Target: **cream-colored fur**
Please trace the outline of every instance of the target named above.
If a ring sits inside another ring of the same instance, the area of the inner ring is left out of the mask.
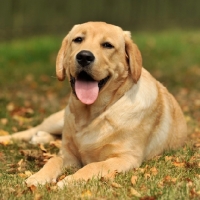
[[[57,76],[59,80],[64,80],[66,75],[71,82],[73,76],[76,81],[81,68],[76,60],[76,56],[80,51],[85,50],[90,52],[94,55],[95,59],[91,64],[84,69],[93,79],[99,82],[109,76],[109,78],[105,85],[100,89],[98,96],[95,102],[89,105],[84,104],[78,99],[72,83],[72,91],[67,105],[65,111],[61,111],[47,118],[42,124],[30,130],[12,135],[12,138],[30,140],[35,143],[40,142],[40,134],[34,134],[43,131],[42,135],[55,134],[62,133],[62,154],[49,160],[41,170],[26,180],[27,185],[33,185],[44,184],[47,182],[55,182],[57,177],[61,174],[63,168],[73,166],[80,168],[76,173],[68,176],[57,184],[60,188],[68,184],[73,180],[87,180],[93,177],[101,177],[112,171],[124,172],[135,167],[139,167],[144,159],[148,159],[160,154],[165,150],[170,149],[175,149],[183,145],[186,139],[187,133],[186,123],[182,112],[177,102],[164,86],[154,79],[142,66],[142,58],[140,52],[137,47],[130,38],[130,33],[123,30],[119,27],[101,22],[88,22],[74,27],[64,39],[57,58],[56,67]],[[54,138],[46,139],[43,138],[43,142]]]

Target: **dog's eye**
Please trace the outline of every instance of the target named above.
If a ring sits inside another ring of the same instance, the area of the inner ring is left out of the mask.
[[[77,43],[81,43],[83,40],[83,38],[82,37],[78,37],[74,39],[73,38],[73,42]]]
[[[105,48],[109,48],[108,49],[114,48],[114,46],[108,42],[106,42],[101,45]]]

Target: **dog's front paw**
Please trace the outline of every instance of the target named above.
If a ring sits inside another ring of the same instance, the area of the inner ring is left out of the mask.
[[[49,143],[49,142],[54,140],[55,139],[50,133],[42,131],[38,131],[35,135],[32,136],[30,143],[33,144],[44,144]]]
[[[41,185],[45,185],[47,183],[56,183],[56,177],[49,177],[39,174],[41,173],[37,173],[31,176],[27,179],[26,179],[25,183],[26,183],[28,187]]]

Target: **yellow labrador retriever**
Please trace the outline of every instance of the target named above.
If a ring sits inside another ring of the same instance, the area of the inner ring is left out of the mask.
[[[69,33],[64,39],[57,57],[56,66],[56,72],[59,80],[64,80],[66,76],[70,82],[72,90],[68,104],[65,109],[49,117],[40,125],[30,130],[18,133],[12,136],[14,139],[28,140],[32,138],[35,142],[48,141],[53,138],[47,133],[56,134],[62,132],[62,147],[60,156],[54,157],[48,161],[40,171],[29,177],[26,181],[27,185],[33,185],[44,184],[48,182],[55,182],[64,167],[75,166],[81,169],[72,175],[67,176],[61,181],[57,183],[60,188],[74,180],[87,180],[93,177],[101,177],[113,171],[124,172],[133,168],[139,167],[144,159],[148,159],[160,154],[165,150],[178,148],[185,143],[187,132],[186,123],[182,112],[178,104],[172,95],[142,67],[142,58],[140,52],[131,39],[130,32],[124,31],[119,27],[101,22],[90,22],[78,25],[75,25]]]

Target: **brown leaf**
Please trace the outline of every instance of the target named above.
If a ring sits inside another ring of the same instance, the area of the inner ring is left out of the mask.
[[[21,159],[17,164],[19,165],[17,166],[21,166],[23,162],[23,159]]]
[[[62,144],[61,141],[62,140],[54,140],[56,141],[52,141],[51,140],[50,145],[57,147],[59,149],[60,149]]]
[[[112,181],[111,186],[117,188],[121,188],[123,187],[119,184],[115,182],[113,182]]]
[[[46,153],[47,151],[44,146],[43,144],[39,144],[39,148],[44,152]]]
[[[16,108],[15,107],[14,103],[10,102],[12,103],[9,103],[6,107],[7,111],[11,112],[12,111]]]
[[[29,186],[28,187],[32,193],[36,191],[37,189],[37,187],[33,185]]]
[[[20,124],[18,125],[23,125],[24,123],[28,123],[32,121],[32,118],[28,118],[17,115],[14,115],[13,118],[15,120]]]
[[[141,194],[133,188],[131,186],[130,191],[130,192],[132,196],[141,197]]]
[[[185,163],[183,162],[173,162],[173,165],[176,167],[184,167],[185,165]]]
[[[57,182],[58,180],[58,182],[62,180],[67,176],[65,175],[61,175],[58,179]]]
[[[5,136],[10,134],[6,131],[2,130],[0,130],[0,136]]]
[[[10,140],[6,141],[0,141],[0,144],[4,146],[7,146],[14,143],[13,142],[12,140],[8,141]]]
[[[154,167],[150,169],[150,171],[153,175],[157,175],[158,173],[158,172],[157,168]]]
[[[136,184],[138,177],[136,176],[132,176],[131,178],[131,182],[134,186]]]
[[[24,173],[19,173],[18,175],[23,178],[27,178],[31,176],[33,174],[29,171],[25,171]]]
[[[196,192],[195,188],[191,188],[190,191],[190,196],[191,198],[195,198],[199,196],[200,195]]]
[[[5,154],[2,152],[0,152],[0,159],[1,163],[3,161],[5,161]]]
[[[43,153],[44,159],[45,160],[47,160],[51,158],[56,156],[56,154],[47,153]]]
[[[2,125],[6,125],[8,123],[8,119],[6,118],[1,118],[0,121]]]
[[[151,175],[147,173],[144,174],[145,179],[147,179],[151,177]]]
[[[27,177],[28,175],[28,177],[32,175],[32,172],[30,171],[26,171],[24,172]]]
[[[163,182],[170,183],[170,182],[175,183],[177,179],[178,178],[174,178],[170,176],[165,176]]]
[[[165,156],[165,161],[171,161],[173,157],[171,156]]]
[[[196,143],[195,142],[194,147],[199,148],[200,148],[200,142],[198,143]]]
[[[28,176],[27,175],[23,173],[19,173],[18,176],[20,176],[22,178],[27,178]]]
[[[85,190],[87,191],[83,191],[81,194],[81,197],[84,198],[88,198],[92,196],[92,194],[90,190]]]
[[[42,199],[42,195],[39,193],[35,193],[34,198],[34,200],[41,200]]]
[[[163,181],[159,181],[161,182],[158,182],[158,186],[159,188],[163,188],[164,186],[164,185]]]
[[[20,171],[22,170],[23,164],[23,159],[22,159],[17,163],[18,167],[17,170]]]
[[[200,174],[196,174],[196,178],[197,176],[200,180]]]
[[[140,173],[145,173],[146,169],[144,168],[140,168],[138,169]]]
[[[140,198],[140,200],[156,200],[158,198],[151,196],[153,197],[147,196],[145,197]]]

